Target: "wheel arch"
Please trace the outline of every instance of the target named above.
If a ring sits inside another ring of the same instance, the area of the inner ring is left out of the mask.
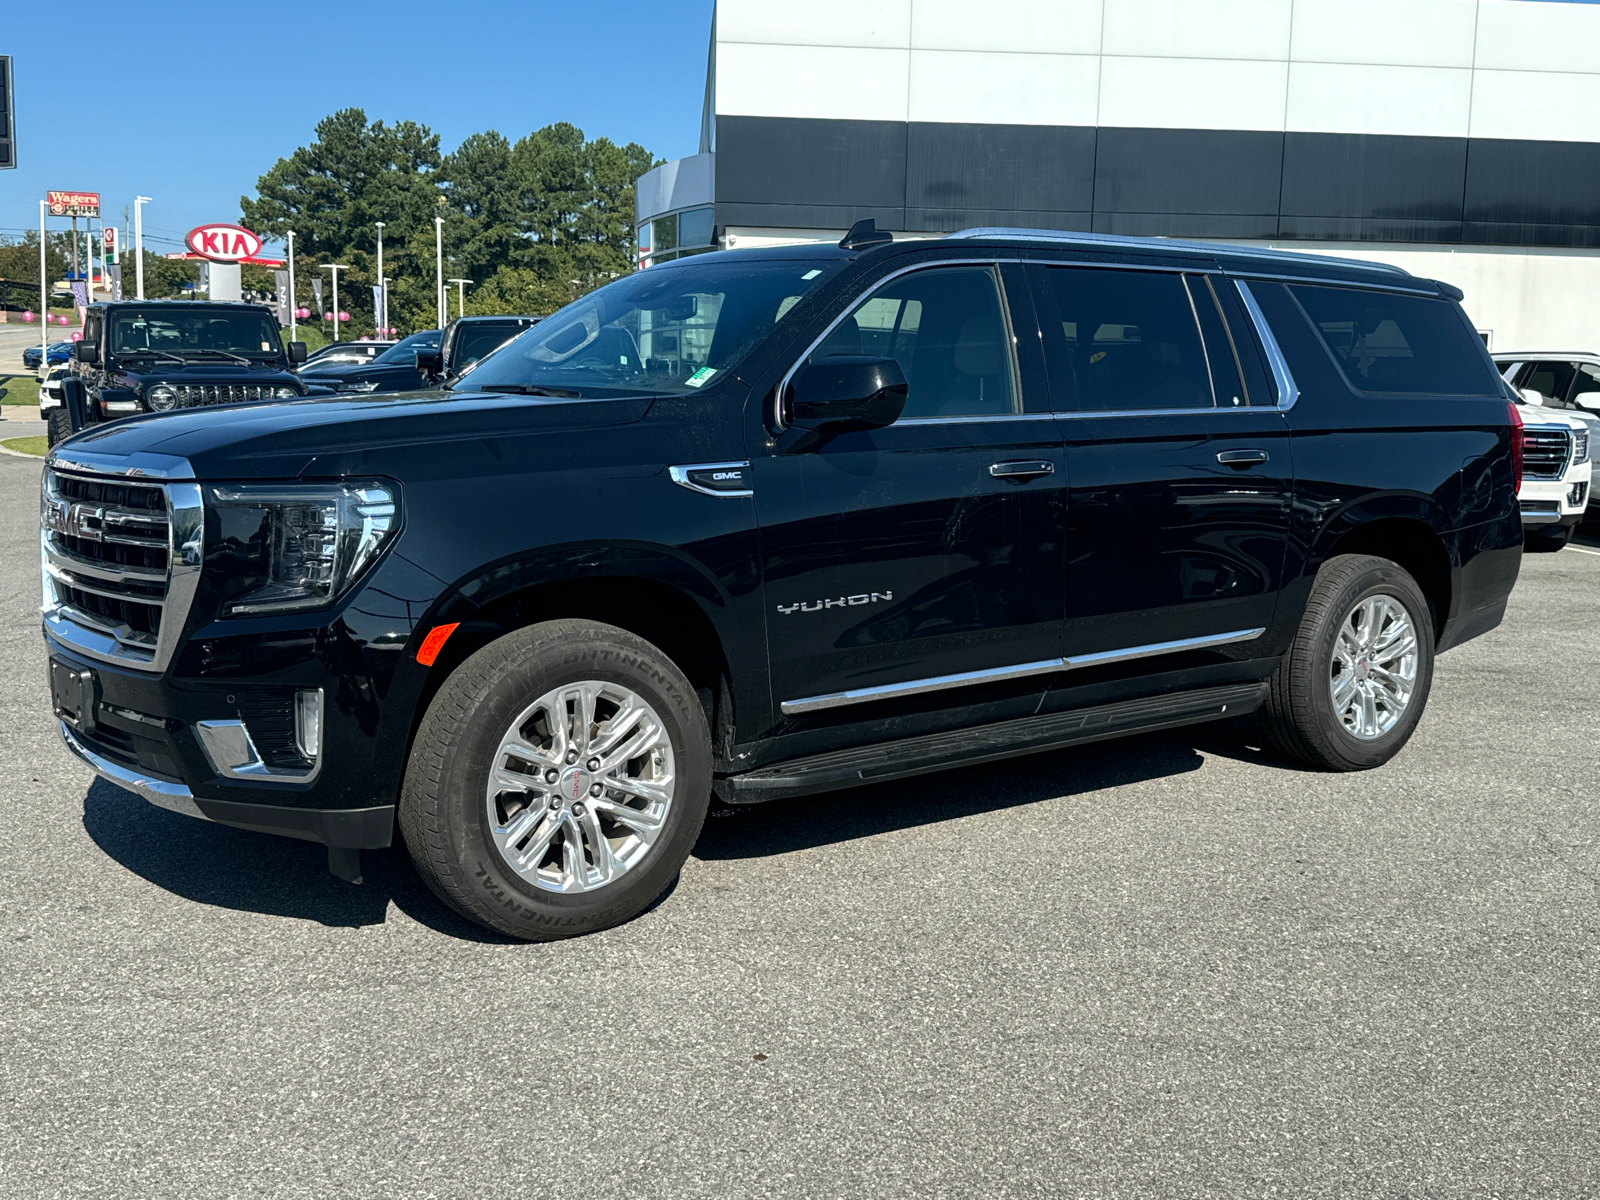
[[[711,572],[679,552],[656,547],[624,545],[552,551],[533,558],[494,564],[453,585],[432,614],[415,628],[405,654],[410,664],[426,673],[420,684],[407,733],[406,753],[435,694],[455,669],[471,655],[508,632],[544,621],[565,618],[592,620],[622,628],[656,645],[683,670],[705,707],[719,759],[733,740],[735,709],[734,679],[743,677],[726,638],[731,598]],[[456,624],[432,666],[422,668],[415,657],[422,640],[434,626]]]
[[[1398,564],[1413,577],[1429,603],[1436,641],[1442,637],[1446,624],[1455,614],[1452,609],[1455,598],[1454,573],[1451,555],[1444,536],[1419,512],[1379,514],[1367,514],[1363,520],[1353,510],[1339,528],[1330,530],[1316,556],[1318,564],[1339,555],[1363,554],[1386,558]]]

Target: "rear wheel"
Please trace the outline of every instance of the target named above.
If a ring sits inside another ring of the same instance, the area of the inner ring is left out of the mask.
[[[1272,680],[1262,714],[1270,740],[1287,754],[1328,770],[1366,770],[1386,763],[1406,744],[1420,719],[1430,690],[1434,652],[1433,627],[1428,602],[1410,575],[1391,560],[1362,555],[1341,555],[1326,562],[1318,573],[1297,637]]]
[[[64,409],[59,407],[47,411],[46,422],[47,427],[46,434],[48,448],[52,448],[72,434],[69,414]]]
[[[658,648],[616,627],[565,619],[518,630],[484,647],[459,666],[434,699],[421,725],[408,767],[399,813],[402,835],[421,876],[441,899],[472,920],[516,937],[542,941],[591,932],[627,921],[668,889],[698,838],[710,800],[711,742],[704,709],[683,673]]]
[[[1525,550],[1538,553],[1549,553],[1558,552],[1567,545],[1571,538],[1575,526],[1566,526],[1554,529],[1548,532],[1528,532],[1525,536]]]

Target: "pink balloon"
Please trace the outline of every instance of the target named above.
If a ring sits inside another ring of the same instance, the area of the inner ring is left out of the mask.
[[[35,320],[35,314],[30,310],[25,310],[23,314],[23,322],[30,324]]]
[[[74,342],[81,341],[83,335],[81,331],[75,331],[70,335],[70,340]]]
[[[340,322],[348,322],[351,318],[348,312],[340,311],[338,318]]]
[[[332,321],[334,314],[330,311],[325,311],[322,316],[322,320],[327,321]]]

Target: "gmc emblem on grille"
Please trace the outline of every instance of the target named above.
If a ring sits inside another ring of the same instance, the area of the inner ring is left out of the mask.
[[[95,506],[79,503],[70,503],[63,501],[49,506],[44,515],[44,524],[47,529],[85,540],[97,542],[103,540],[102,527],[104,510]]]

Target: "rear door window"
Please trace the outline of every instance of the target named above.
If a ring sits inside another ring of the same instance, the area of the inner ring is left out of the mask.
[[[1353,388],[1367,392],[1410,394],[1500,395],[1498,380],[1476,333],[1467,325],[1456,306],[1447,300],[1354,288],[1293,285],[1288,287]]]
[[[1042,306],[1055,308],[1053,316],[1040,315],[1051,369],[1053,407],[1071,409],[1084,411],[1149,411],[1212,408],[1216,403],[1195,309],[1181,275],[1155,271],[1053,266],[1042,269]]]

